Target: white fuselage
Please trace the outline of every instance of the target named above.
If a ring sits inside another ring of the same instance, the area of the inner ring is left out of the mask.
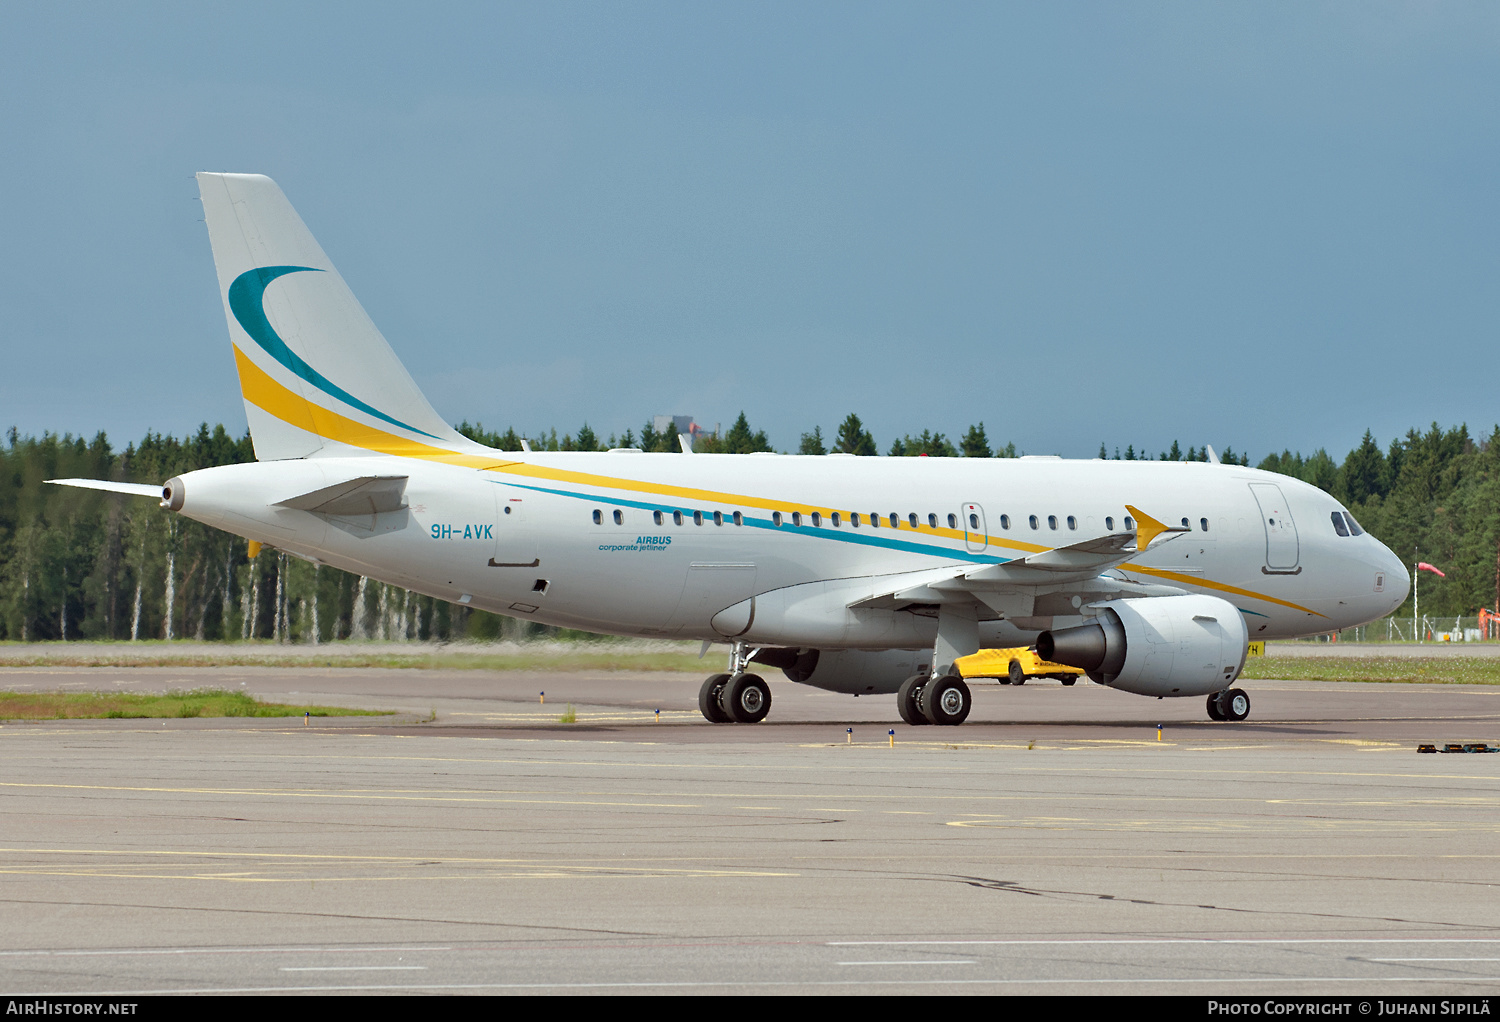
[[[1403,564],[1373,536],[1339,536],[1329,519],[1341,506],[1325,492],[1290,478],[1241,467],[1208,464],[1037,459],[972,459],[495,452],[495,465],[477,469],[389,455],[274,461],[201,470],[185,475],[182,514],[286,551],[446,600],[536,621],[623,635],[743,640],[757,644],[830,648],[914,648],[933,645],[936,617],[906,607],[850,606],[891,588],[890,576],[910,575],[914,585],[963,565],[991,564],[1126,529],[1127,502],[1171,526],[1185,521],[1191,530],[1161,542],[1105,575],[1223,597],[1243,613],[1251,639],[1283,638],[1329,631],[1380,618],[1404,601],[1408,584]],[[333,516],[273,506],[279,501],[357,476],[407,475],[403,509],[359,516]],[[1049,593],[1044,585],[980,617],[986,645],[1007,645],[1079,620],[1077,596]]]

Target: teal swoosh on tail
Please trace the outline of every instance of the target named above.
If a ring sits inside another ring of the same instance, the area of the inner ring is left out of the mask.
[[[238,276],[228,288],[228,300],[232,313],[246,332],[264,351],[297,376],[325,393],[386,422],[437,440],[433,435],[383,413],[339,387],[316,370],[289,348],[268,321],[263,308],[265,290],[277,278],[295,272],[324,272],[316,268],[300,266],[266,266],[252,269]]]

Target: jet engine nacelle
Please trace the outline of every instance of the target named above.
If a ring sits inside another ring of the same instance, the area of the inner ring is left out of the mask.
[[[1092,680],[1132,693],[1157,696],[1188,696],[1208,694],[1226,689],[1242,671],[1247,651],[1248,630],[1241,612],[1226,600],[1204,595],[1177,596],[1114,601],[1096,606],[1099,614],[1093,623],[1041,633],[1036,643],[1040,658],[1084,669]]]
[[[828,650],[783,648],[759,650],[751,659],[782,670],[789,680],[835,692],[858,695],[895,693],[906,678],[931,669],[931,650]]]

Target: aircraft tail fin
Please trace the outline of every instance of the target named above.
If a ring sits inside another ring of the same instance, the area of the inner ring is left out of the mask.
[[[472,451],[476,446],[458,434],[437,414],[274,181],[261,175],[198,173],[197,178],[255,452],[259,460],[281,460],[323,454],[383,452],[403,455],[429,449]]]

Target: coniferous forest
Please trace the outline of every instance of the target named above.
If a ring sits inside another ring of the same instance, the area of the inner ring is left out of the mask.
[[[250,438],[205,425],[187,439],[151,434],[117,452],[102,433],[90,440],[70,435],[21,436],[12,428],[0,450],[0,640],[264,639],[318,643],[338,639],[483,639],[556,633],[552,629],[463,608],[266,549],[252,560],[244,540],[164,511],[149,499],[46,485],[48,478],[84,477],[157,483],[188,470],[254,460]],[[1329,492],[1349,508],[1364,527],[1408,562],[1428,561],[1448,573],[1445,579],[1424,575],[1421,596],[1423,613],[1471,617],[1482,607],[1500,608],[1500,426],[1478,439],[1464,425],[1446,430],[1435,424],[1381,445],[1369,434],[1339,462],[1321,448],[1307,457],[1289,450],[1262,458],[1257,467],[1304,480]],[[1015,444],[993,445],[980,422],[954,438],[928,429],[894,439],[886,456],[1015,457]],[[677,452],[675,425],[660,434],[650,425],[601,439],[587,425],[560,438],[554,429],[530,438],[534,450],[599,450],[617,446]],[[880,447],[853,413],[826,439],[819,427],[801,437],[795,453],[877,455]],[[693,444],[697,452],[738,454],[772,450],[763,431],[753,431],[743,413],[722,435],[700,434]],[[1139,460],[1207,460],[1207,449],[1182,451],[1177,442],[1153,457],[1129,444],[1124,451],[1101,444],[1099,456]],[[511,428],[501,435],[464,422],[459,431],[498,450],[520,450],[522,437]],[[1249,457],[1225,447],[1221,460],[1248,465]]]

